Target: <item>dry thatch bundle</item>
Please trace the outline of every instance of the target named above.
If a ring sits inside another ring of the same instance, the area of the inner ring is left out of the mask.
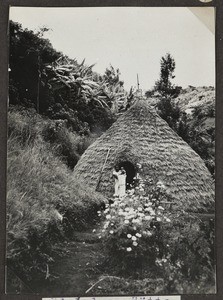
[[[190,147],[187,143],[182,140],[168,125],[168,124],[157,115],[154,109],[149,106],[147,100],[138,100],[128,111],[118,118],[116,122],[85,151],[74,170],[74,177],[83,183],[83,185],[88,185],[96,189],[97,185],[99,191],[108,196],[112,195],[114,191],[114,184],[112,176],[112,172],[115,165],[124,163],[130,179],[138,169],[138,164],[143,165],[140,174],[144,180],[148,180],[152,178],[163,181],[173,198],[173,201],[182,205],[187,209],[195,211],[214,210],[214,187],[212,178],[203,161]]]

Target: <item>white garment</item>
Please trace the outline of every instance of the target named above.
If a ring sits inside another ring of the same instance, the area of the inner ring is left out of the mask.
[[[126,173],[122,174],[120,173],[118,174],[119,190],[119,197],[121,197],[125,196],[126,192]]]
[[[113,173],[115,181],[115,191],[114,196],[119,196],[119,182],[118,175],[119,177],[119,172],[114,171]]]

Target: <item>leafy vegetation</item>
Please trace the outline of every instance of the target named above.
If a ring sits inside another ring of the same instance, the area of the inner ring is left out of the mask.
[[[43,38],[44,34],[49,29],[43,28],[37,33],[26,29],[22,29],[21,25],[10,21],[10,75],[9,94],[10,104],[35,108],[38,113],[45,115],[53,119],[62,119],[67,121],[67,125],[80,134],[85,134],[89,131],[101,132],[107,129],[114,122],[116,113],[122,108],[129,104],[132,91],[129,95],[124,89],[124,83],[119,79],[120,73],[119,69],[115,69],[111,66],[107,68],[104,75],[99,75],[92,70],[93,65],[89,66],[85,65],[85,61],[78,63],[77,60],[68,58],[61,53],[55,50],[47,39]]]

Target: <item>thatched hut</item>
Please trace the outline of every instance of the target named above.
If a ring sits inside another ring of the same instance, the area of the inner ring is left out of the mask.
[[[176,202],[184,203],[186,208],[196,210],[202,210],[208,207],[214,207],[214,190],[213,181],[210,174],[203,161],[190,147],[187,143],[180,138],[168,125],[165,121],[161,119],[153,108],[149,106],[147,100],[138,100],[131,108],[118,118],[116,122],[85,151],[74,170],[74,178],[78,178],[83,184],[88,185],[106,195],[111,196],[114,192],[114,184],[112,176],[112,172],[115,165],[123,165],[127,171],[128,181],[130,181],[138,170],[138,164],[142,164],[142,170],[140,175],[146,180],[150,178],[155,178],[164,182]]]

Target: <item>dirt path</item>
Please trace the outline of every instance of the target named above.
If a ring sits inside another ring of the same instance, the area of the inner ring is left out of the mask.
[[[106,256],[103,252],[102,244],[98,238],[94,233],[90,232],[76,232],[74,235],[74,241],[67,243],[64,247],[66,250],[66,254],[61,259],[60,257],[56,258],[54,263],[50,267],[50,277],[54,276],[58,277],[55,279],[47,282],[40,292],[45,294],[58,295],[69,295],[73,294],[78,295],[84,295],[87,290],[96,282],[101,274],[101,272],[98,268]]]

